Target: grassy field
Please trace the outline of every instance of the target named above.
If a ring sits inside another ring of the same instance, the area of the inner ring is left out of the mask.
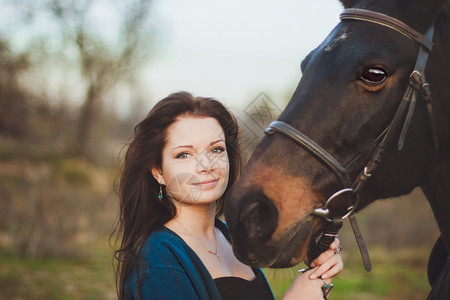
[[[390,299],[403,300],[426,299],[428,293],[430,289],[426,275],[427,256],[428,254],[425,249],[406,250],[387,253],[384,249],[371,249],[371,254],[373,269],[370,273],[365,271],[358,253],[354,252],[351,256],[349,253],[343,255],[345,266],[343,271],[333,280],[334,288],[329,299],[364,300],[373,300]],[[280,300],[283,294],[297,274],[297,270],[304,266],[300,266],[295,268],[279,270],[265,270],[266,275],[272,287],[276,298]]]
[[[39,299],[61,299],[65,300],[78,299],[115,299],[115,289],[112,269],[111,252],[106,239],[92,247],[91,254],[88,258],[71,259],[52,259],[42,260],[20,259],[7,252],[0,252],[0,300]],[[426,271],[427,249],[419,249],[399,251],[389,253],[382,249],[371,249],[373,271],[369,273],[364,271],[358,254],[351,254],[352,250],[343,253],[345,265],[344,271],[333,281],[335,287],[329,299],[365,300],[392,299],[400,300],[405,299],[425,299],[429,289],[426,277]],[[267,277],[278,300],[297,274],[296,268],[277,270],[265,270]]]
[[[90,256],[86,258],[70,259],[48,259],[44,260],[22,259],[15,257],[9,253],[5,252],[0,253],[0,300],[39,299],[56,299],[67,300],[84,299],[88,300],[101,299],[115,299],[115,288],[112,265],[112,251],[109,247],[106,239],[98,244],[92,247]]]

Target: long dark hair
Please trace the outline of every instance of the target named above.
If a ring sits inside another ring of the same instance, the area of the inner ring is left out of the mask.
[[[167,129],[179,116],[190,116],[211,117],[216,119],[224,131],[230,167],[229,172],[229,183],[222,197],[216,203],[216,216],[221,217],[223,213],[223,202],[229,189],[239,176],[243,163],[240,153],[239,145],[238,126],[236,119],[220,102],[212,98],[194,97],[186,92],[177,92],[170,95],[157,103],[143,120],[134,129],[134,133],[127,146],[119,174],[119,185],[118,189],[120,210],[119,217],[112,234],[120,241],[119,249],[114,252],[117,262],[115,270],[116,278],[116,285],[119,299],[125,299],[124,284],[131,271],[136,267],[139,252],[147,237],[154,231],[160,228],[167,222],[175,217],[176,211],[174,204],[165,196],[166,201],[159,201],[158,197],[160,186],[151,173],[151,167],[162,167],[162,151],[166,143]]]

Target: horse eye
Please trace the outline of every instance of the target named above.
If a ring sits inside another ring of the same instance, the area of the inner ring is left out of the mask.
[[[360,77],[360,79],[370,84],[379,84],[385,81],[388,76],[386,71],[384,69],[378,68],[370,68],[365,71],[364,71]]]

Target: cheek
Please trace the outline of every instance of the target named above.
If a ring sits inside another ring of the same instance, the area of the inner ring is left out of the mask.
[[[229,172],[230,167],[229,160],[227,155],[225,155],[220,159],[218,160],[218,164],[220,169],[227,173]]]
[[[192,174],[188,173],[178,173],[171,177],[166,186],[169,195],[171,199],[175,201],[182,202],[188,201],[190,202],[195,201],[200,196],[201,191],[188,183],[195,181]]]
[[[193,175],[191,169],[188,164],[182,164],[178,162],[170,161],[165,164],[163,164],[162,169],[162,175],[165,181],[168,188],[179,187],[184,184],[185,184],[188,179]]]
[[[230,166],[228,160],[227,161],[227,162],[224,167],[224,182],[225,190],[228,185],[230,172]]]
[[[229,168],[230,168],[228,157],[225,155],[221,155],[223,156],[218,156],[213,159],[210,163],[212,169],[217,173],[224,174],[229,172]]]
[[[168,191],[169,192],[173,190],[177,191],[179,190],[181,185],[189,178],[190,174],[189,174],[178,166],[168,163],[162,165],[162,176],[165,182],[166,187]]]
[[[185,161],[174,159],[168,159],[165,161],[163,161],[162,168],[162,174],[167,183],[171,181],[176,177],[182,176],[186,176],[186,174],[192,174],[193,172],[193,168],[192,163],[188,163]]]

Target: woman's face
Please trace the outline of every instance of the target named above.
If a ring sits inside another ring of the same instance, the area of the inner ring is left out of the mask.
[[[152,173],[159,183],[166,186],[167,193],[171,200],[187,204],[209,204],[221,197],[227,187],[229,175],[229,163],[225,140],[224,132],[221,126],[215,118],[207,117],[180,117],[167,130],[167,141],[162,153],[162,169],[152,168]]]

